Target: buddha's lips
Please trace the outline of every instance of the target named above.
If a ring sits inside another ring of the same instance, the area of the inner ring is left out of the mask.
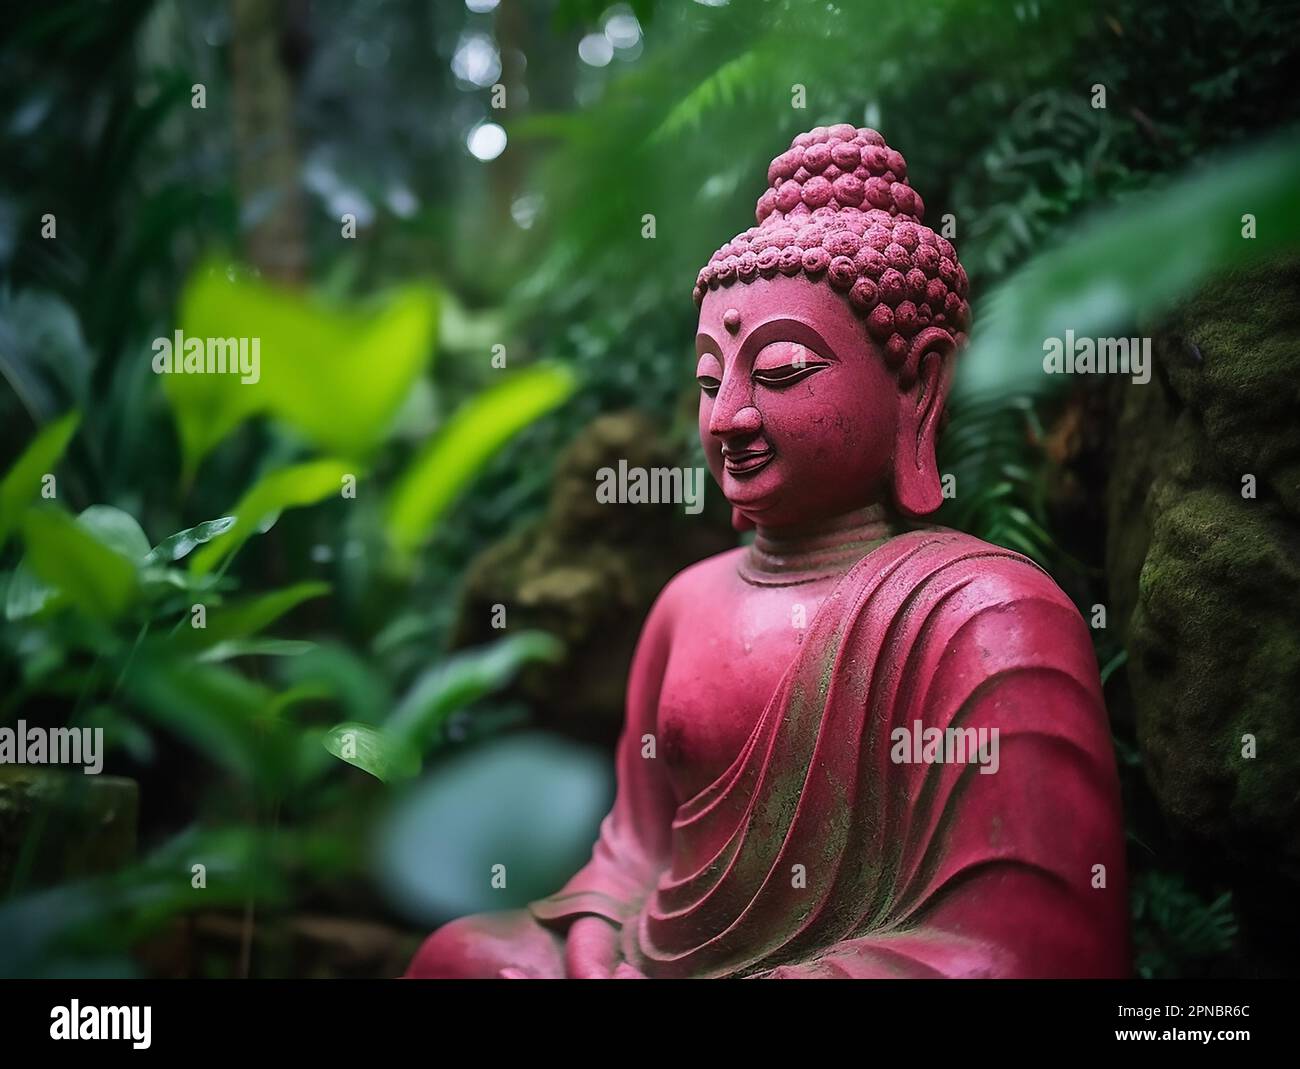
[[[731,474],[752,474],[766,465],[772,458],[774,454],[771,448],[743,450],[728,450],[724,448],[723,453],[724,468]]]

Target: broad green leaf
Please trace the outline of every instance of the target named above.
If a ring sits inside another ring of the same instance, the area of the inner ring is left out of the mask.
[[[74,411],[68,413],[41,429],[0,483],[0,546],[4,543],[20,521],[23,509],[39,496],[43,475],[51,473],[79,426],[80,414]]]
[[[280,590],[209,607],[206,613],[206,628],[183,627],[174,640],[186,649],[209,648],[220,643],[249,638],[301,603],[328,593],[330,587],[326,582],[308,581]]]
[[[433,774],[396,800],[376,832],[375,843],[380,880],[403,912],[421,920],[507,906],[525,905],[559,885],[590,855],[591,843],[611,802],[610,764],[588,748],[536,733],[497,738],[452,754]],[[500,862],[511,875],[506,889],[492,889],[480,874]]]
[[[57,589],[88,615],[101,619],[112,619],[124,613],[137,591],[136,565],[120,553],[101,542],[67,514],[54,508],[32,508],[23,517],[23,533],[27,548],[26,560],[35,575]]]
[[[137,564],[142,560],[142,548],[147,553],[148,541],[143,531],[133,517],[121,510],[110,506],[97,505],[88,507],[76,519],[76,524],[106,546]],[[12,575],[6,598],[5,613],[8,620],[18,620],[37,614],[57,598],[58,592],[55,587],[36,576],[24,557]]]
[[[180,531],[168,537],[151,549],[146,558],[146,564],[162,564],[182,559],[195,548],[230,530],[236,522],[236,516],[227,516],[201,523],[191,528]]]
[[[1300,141],[1293,136],[1247,152],[1239,151],[1176,182],[1095,217],[1075,237],[1034,258],[993,291],[977,309],[971,347],[960,361],[956,395],[959,401],[1015,393],[1048,393],[1069,383],[1068,375],[1046,375],[1042,364],[1045,341],[1071,330],[1079,337],[1107,336],[1191,293],[1216,274],[1300,244],[1300,204],[1295,177],[1300,171]],[[1243,237],[1243,214],[1255,216],[1257,237]]]
[[[261,478],[230,511],[235,521],[224,533],[210,536],[208,543],[191,557],[190,570],[195,575],[206,574],[239,548],[252,535],[268,529],[283,509],[314,504],[342,490],[344,475],[356,474],[356,468],[334,459],[321,459],[272,471]]]
[[[384,727],[395,737],[423,752],[447,716],[507,684],[522,666],[532,661],[555,661],[562,652],[562,644],[551,634],[541,631],[529,631],[514,635],[485,647],[463,652],[429,669],[414,682]]]
[[[10,621],[24,619],[39,613],[56,597],[58,592],[53,587],[36,576],[25,560],[19,562],[11,575],[6,594],[5,617]]]
[[[437,315],[437,295],[429,286],[411,286],[396,292],[377,310],[339,310],[319,300],[242,276],[231,281],[221,267],[211,263],[201,266],[189,280],[182,295],[180,319],[184,342],[209,340],[246,339],[250,366],[254,339],[258,340],[257,378],[239,373],[164,374],[164,388],[176,416],[187,478],[193,474],[202,458],[241,422],[256,414],[265,414],[284,422],[321,449],[351,456],[363,455],[381,441],[400,405],[426,364],[434,346]]]
[[[130,514],[111,506],[93,504],[77,516],[77,524],[89,532],[105,545],[137,564],[142,564],[149,553],[149,541],[139,524]]]
[[[417,454],[397,483],[388,503],[387,523],[390,539],[400,550],[412,551],[427,539],[440,517],[491,456],[514,434],[567,399],[575,386],[571,373],[561,366],[543,365],[519,372],[473,398],[459,409],[446,424]]]
[[[336,757],[370,774],[385,783],[414,776],[420,771],[420,757],[413,748],[397,740],[383,730],[357,722],[345,722],[332,727],[323,740],[325,748]]]

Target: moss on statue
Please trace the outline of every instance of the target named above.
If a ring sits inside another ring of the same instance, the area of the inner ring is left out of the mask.
[[[1214,841],[1245,862],[1280,864],[1292,879],[1300,877],[1300,717],[1296,716],[1300,683],[1300,423],[1296,418],[1300,362],[1300,265],[1289,263],[1225,277],[1169,318],[1154,340],[1156,375],[1149,386],[1125,386],[1117,427],[1115,464],[1109,490],[1108,571],[1113,608],[1126,626],[1129,681],[1135,701],[1137,732],[1152,788],[1166,816],[1180,829]]]

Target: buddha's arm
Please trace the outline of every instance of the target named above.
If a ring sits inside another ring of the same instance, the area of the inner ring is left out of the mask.
[[[618,935],[623,923],[635,915],[666,861],[676,803],[658,760],[645,756],[645,736],[655,734],[660,687],[669,652],[672,623],[670,587],[653,606],[635,650],[628,685],[625,723],[616,756],[617,791],[614,806],[604,821],[590,861],[558,893],[531,906],[534,915],[554,927],[566,929],[566,959],[570,975],[607,975],[617,962]]]

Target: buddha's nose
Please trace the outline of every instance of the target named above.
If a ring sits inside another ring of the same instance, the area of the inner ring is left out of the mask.
[[[762,419],[758,409],[749,403],[738,407],[734,406],[715,405],[711,419],[709,429],[711,434],[720,438],[734,436],[753,435],[762,428]]]

